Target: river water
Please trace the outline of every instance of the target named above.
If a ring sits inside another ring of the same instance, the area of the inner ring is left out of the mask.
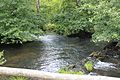
[[[85,58],[93,51],[100,50],[102,47],[102,45],[97,45],[94,43],[89,39],[81,39],[77,37],[75,39],[75,37],[73,38],[61,36],[55,35],[45,35],[43,36],[39,36],[40,40],[38,41],[26,43],[24,45],[20,45],[2,46],[1,48],[5,50],[5,57],[7,61],[3,66],[13,67],[22,68],[32,69],[44,71],[53,72],[57,72],[59,69],[71,64],[75,64]],[[118,72],[117,71],[116,74],[114,70],[115,75],[114,75],[112,71],[106,70],[105,68],[101,68],[101,65],[105,65],[105,63],[99,62],[98,62],[96,66],[95,64],[95,68],[99,70],[95,73],[99,73],[97,74],[101,75],[111,76],[120,77],[120,73]],[[112,69],[112,68],[108,66],[108,68]],[[107,65],[110,63],[106,64]],[[110,64],[112,64],[111,62]]]

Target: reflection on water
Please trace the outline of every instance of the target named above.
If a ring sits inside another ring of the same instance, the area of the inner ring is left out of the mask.
[[[92,43],[88,41],[90,40],[81,40],[78,38],[69,38],[61,36],[51,35],[43,35],[45,36],[40,36],[40,41],[33,42],[29,43],[27,43],[19,47],[7,46],[4,47],[6,54],[7,63],[3,66],[19,67],[24,68],[29,68],[41,70],[46,71],[55,72],[60,68],[65,66],[69,64],[73,64],[82,59],[88,55],[90,54],[88,53],[94,49],[95,48],[96,50],[96,47],[92,47],[95,45]]]
[[[6,54],[5,54],[7,61],[7,62],[4,66],[14,67],[27,68],[40,70],[45,71],[53,72],[57,72],[60,68],[70,64],[76,64],[74,63],[78,62],[87,56],[88,56],[91,51],[95,50],[99,50],[100,48],[101,47],[97,46],[88,39],[83,40],[76,37],[77,38],[70,38],[61,36],[53,35],[43,35],[45,36],[40,36],[40,41],[33,42],[27,43],[18,47],[16,46],[5,46],[1,48],[4,49]]]

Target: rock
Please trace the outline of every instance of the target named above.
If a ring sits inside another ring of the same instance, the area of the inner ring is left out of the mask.
[[[118,43],[118,41],[112,41],[108,43],[103,49],[104,50],[111,50],[115,49],[115,48]]]
[[[68,66],[68,69],[71,69],[76,68],[76,65],[74,64],[72,64]]]
[[[93,57],[99,60],[103,60],[107,57],[106,56],[104,52],[97,51],[92,52],[89,56],[92,57]]]
[[[98,74],[94,72],[90,72],[88,75],[94,76],[98,76]]]

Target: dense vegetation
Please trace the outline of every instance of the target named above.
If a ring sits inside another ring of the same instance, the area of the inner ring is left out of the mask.
[[[51,22],[47,24],[45,28],[48,30],[51,30],[57,33],[65,35],[69,35],[74,34],[81,33],[81,31],[83,31],[93,33],[92,37],[93,41],[107,41],[116,40],[120,39],[120,5],[119,7],[120,1],[118,0],[62,0],[63,2],[59,5],[61,5],[60,7],[56,7],[58,12],[53,15],[51,19]]]
[[[43,31],[49,32],[47,31],[51,31],[64,35],[69,35],[81,33],[82,31],[89,32],[93,34],[92,37],[93,41],[104,41],[119,40],[120,38],[120,0],[39,0],[40,2],[40,11],[38,14],[36,11],[36,4],[35,0],[0,0],[0,42],[9,44],[12,43],[21,43],[23,42],[35,40],[37,37],[35,36],[43,33]]]
[[[0,42],[3,43],[9,44],[10,43],[20,43],[28,41],[30,41],[36,38],[35,35],[43,33],[41,32],[43,31],[39,28],[43,25],[43,21],[40,17],[40,15],[35,13],[34,4],[33,5],[33,0],[0,0]]]

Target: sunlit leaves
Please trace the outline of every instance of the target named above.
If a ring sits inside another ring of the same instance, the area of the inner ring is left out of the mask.
[[[35,36],[37,34],[41,34],[42,32],[41,27],[43,26],[44,22],[43,18],[42,20],[40,16],[41,15],[36,15],[32,7],[36,5],[33,5],[33,0],[0,0],[0,42],[3,43],[8,43],[6,44],[15,43],[20,43],[28,41],[33,41],[31,40],[36,39]]]
[[[118,6],[117,7],[112,5],[111,6],[111,2],[113,5],[112,1],[110,2],[105,1],[101,1],[99,4],[98,8],[96,8],[94,19],[95,27],[94,25],[95,33],[93,35],[93,40],[96,41],[107,41],[116,40],[120,39],[120,15],[119,17],[120,13]],[[118,0],[114,0],[116,1]]]
[[[59,8],[59,11],[57,15],[56,13],[52,19],[51,18],[51,23],[59,27],[52,28],[53,31],[60,34],[69,35],[79,33],[81,31],[85,31],[93,33],[92,38],[94,42],[101,41],[107,41],[116,40],[120,39],[120,6],[117,4],[120,4],[120,0],[81,0],[81,2],[79,6],[76,6],[75,1],[73,0],[63,0],[61,8]],[[56,8],[58,9],[57,6]],[[49,26],[48,27],[49,29]]]

